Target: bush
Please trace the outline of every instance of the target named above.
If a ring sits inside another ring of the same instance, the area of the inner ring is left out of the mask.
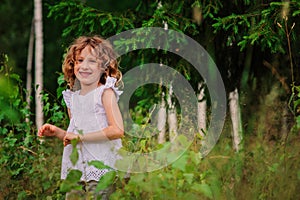
[[[0,199],[26,199],[30,198],[37,199],[44,198],[47,196],[58,197],[62,197],[58,190],[60,182],[60,162],[61,164],[60,153],[62,150],[62,145],[55,140],[48,142],[44,142],[37,138],[37,131],[33,124],[33,122],[29,120],[32,115],[24,98],[26,91],[22,89],[22,83],[20,77],[16,74],[12,73],[11,69],[7,65],[7,56],[1,67],[0,91],[0,106],[1,110],[0,115],[0,147],[1,155],[0,162],[1,170],[0,175],[2,179],[0,185],[1,194]],[[56,113],[52,119],[58,121]],[[49,112],[57,111],[52,109]]]

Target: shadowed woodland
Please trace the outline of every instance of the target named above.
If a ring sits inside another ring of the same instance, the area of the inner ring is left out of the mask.
[[[149,63],[157,63],[169,66],[184,76],[195,92],[198,101],[196,107],[198,129],[195,131],[193,140],[186,151],[175,161],[160,169],[146,173],[131,173],[129,178],[127,172],[117,171],[117,176],[112,179],[104,181],[104,185],[113,181],[117,188],[110,199],[299,199],[300,181],[300,51],[299,34],[300,2],[296,0],[272,1],[249,0],[235,1],[222,0],[128,1],[107,0],[21,1],[2,0],[0,7],[0,135],[1,166],[0,199],[65,199],[65,193],[75,187],[79,175],[72,173],[66,181],[60,180],[61,155],[63,144],[58,140],[46,138],[41,141],[37,137],[37,127],[46,122],[67,128],[69,120],[61,92],[67,87],[61,69],[64,54],[71,41],[81,35],[100,35],[105,38],[136,28],[159,27],[165,30],[174,30],[192,38],[204,48],[213,60],[208,66],[209,74],[213,77],[217,73],[212,66],[216,65],[222,78],[226,94],[226,113],[221,134],[215,145],[206,156],[200,150],[212,119],[211,112],[215,105],[209,97],[213,91],[208,90],[205,79],[183,58],[173,53],[160,49],[144,49],[131,51],[120,57],[120,69],[123,74],[136,67]],[[123,149],[129,152],[148,153],[162,148],[178,136],[180,145],[187,143],[180,130],[188,130],[192,127],[177,128],[185,119],[181,112],[181,105],[172,90],[175,80],[171,80],[169,85],[155,84],[147,84],[136,89],[130,100],[130,117],[139,127],[127,132],[123,140]],[[135,45],[135,40],[125,40],[115,46],[125,48]],[[140,168],[147,168],[146,160],[137,160],[135,164]],[[145,128],[150,124],[154,125],[155,130]],[[196,58],[200,52],[193,52]],[[89,199],[90,194],[86,194],[85,199]],[[149,42],[154,42],[149,35]]]

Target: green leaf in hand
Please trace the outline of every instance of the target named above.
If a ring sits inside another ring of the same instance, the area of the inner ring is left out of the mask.
[[[78,140],[75,140],[75,139],[71,141],[72,147],[73,147],[72,150],[70,157],[70,159],[73,165],[75,165],[78,160],[79,156],[78,150],[77,148]]]

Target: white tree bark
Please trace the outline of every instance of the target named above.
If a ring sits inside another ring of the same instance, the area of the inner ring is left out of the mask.
[[[159,144],[163,144],[166,140],[166,135],[165,137],[166,129],[166,117],[167,119],[166,107],[164,99],[164,93],[162,93],[162,98],[161,102],[157,116],[157,128],[159,132],[158,138],[158,142]]]
[[[241,145],[240,147],[243,138],[243,134],[242,125],[240,108],[239,103],[239,96],[238,91],[236,88],[235,90],[229,93],[229,105],[230,113],[232,124],[232,129],[233,145],[235,150],[238,151],[241,149]]]
[[[33,54],[34,36],[34,19],[32,22],[29,41],[28,47],[27,64],[27,71],[26,86],[26,90],[27,92],[26,97],[27,107],[30,111],[31,98],[32,88],[32,64]],[[26,122],[29,122],[29,116],[26,116]]]
[[[205,93],[205,88],[204,83],[199,83],[198,86],[199,93],[198,96],[198,113],[197,111],[198,117],[198,130],[201,136],[204,137],[206,132],[206,122],[207,118],[206,117],[207,107],[207,103],[206,101],[204,91]]]
[[[42,1],[40,0],[34,0],[34,10],[35,38],[35,84],[36,90],[35,94],[36,114],[36,125],[38,128],[41,127],[44,122],[43,113],[43,106],[42,102],[41,93],[43,89],[43,37],[42,16]]]
[[[177,116],[176,112],[175,105],[172,101],[173,92],[172,85],[173,84],[170,84],[169,93],[167,98],[168,106],[168,118],[169,134],[169,138],[171,142],[177,137]]]

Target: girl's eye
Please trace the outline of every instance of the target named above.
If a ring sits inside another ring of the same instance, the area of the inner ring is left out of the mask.
[[[88,60],[89,63],[96,63],[96,60]]]
[[[96,65],[97,64],[97,60],[95,59],[86,59],[86,60],[83,58],[79,58],[75,61],[79,64],[80,64],[84,62],[86,62],[88,64],[92,65]]]

